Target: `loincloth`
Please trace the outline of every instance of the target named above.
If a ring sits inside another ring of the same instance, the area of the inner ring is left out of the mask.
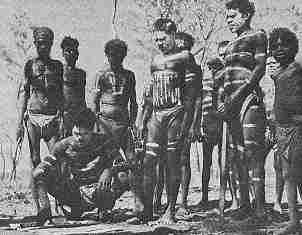
[[[280,161],[281,160],[283,175],[285,177],[290,178],[301,181],[302,179],[302,154],[301,156],[302,150],[302,126],[277,126],[276,132],[277,134],[277,150],[276,154]]]
[[[129,135],[128,131],[129,125],[129,123],[125,122],[118,122],[114,120],[101,115],[100,113],[98,116],[97,122],[98,128],[100,133],[107,134],[111,135],[116,141],[118,145],[122,147],[123,149],[126,148],[127,142]]]
[[[174,107],[161,110],[155,110],[152,115],[147,125],[148,132],[152,134],[154,143],[161,146],[166,145],[179,145],[180,141],[179,137],[181,133],[181,127],[184,115],[184,107],[181,105],[179,105]],[[175,133],[168,137],[170,131]],[[147,142],[147,146],[150,144],[152,145],[152,143],[148,143]]]
[[[29,123],[36,128],[39,128],[41,138],[43,138],[47,141],[52,137],[56,135],[58,135],[59,127],[59,123],[58,116],[56,115],[50,115],[31,113],[33,112],[28,112],[27,114],[28,120],[27,118],[27,122],[31,122]],[[31,126],[27,125],[28,128]]]

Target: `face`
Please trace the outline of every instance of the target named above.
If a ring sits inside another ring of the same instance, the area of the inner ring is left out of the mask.
[[[238,11],[240,10],[237,9],[228,9],[226,13],[226,21],[229,28],[232,33],[237,33],[246,25],[248,18],[248,14],[244,14]]]
[[[107,59],[109,64],[113,67],[116,67],[121,65],[123,61],[124,58],[123,55],[116,53],[112,52],[107,54],[106,55]]]
[[[81,127],[74,126],[73,131],[72,129],[72,134],[75,139],[77,144],[81,147],[86,146],[88,145],[91,139],[93,131],[89,129]]]
[[[275,58],[271,56],[272,57],[267,58],[266,65],[266,73],[268,76],[272,76],[279,67],[280,65],[276,60]]]
[[[165,54],[170,52],[173,48],[174,50],[175,42],[175,33],[171,33],[169,34],[164,31],[155,31],[153,34],[153,39],[155,43],[159,50]]]
[[[227,46],[222,46],[218,48],[218,57],[223,60],[225,56]]]
[[[38,55],[42,57],[48,57],[50,54],[52,43],[51,41],[43,39],[38,39],[33,43],[35,44]]]
[[[278,63],[283,64],[287,62],[288,62],[289,59],[292,58],[292,49],[289,42],[285,40],[281,40],[279,37],[278,40],[277,40],[270,45],[272,55]]]
[[[67,64],[75,64],[76,61],[78,57],[78,53],[76,49],[68,47],[67,47],[63,49],[63,56]]]

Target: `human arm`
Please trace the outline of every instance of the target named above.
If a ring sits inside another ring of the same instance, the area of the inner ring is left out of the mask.
[[[58,91],[58,97],[59,102],[58,105],[58,115],[59,117],[63,117],[64,105],[65,105],[64,90],[64,85],[63,70],[63,64],[61,62],[57,61],[56,70],[57,68],[57,73],[59,78]]]
[[[190,82],[185,86],[187,90],[185,93],[186,96],[191,96],[191,100],[193,101],[191,108],[193,107],[191,120],[188,124],[188,130],[189,128],[188,137],[190,141],[194,141],[201,138],[201,134],[202,100],[202,72],[200,68],[196,63],[194,58],[191,54],[191,57],[189,57],[189,60],[187,65],[189,73],[186,74],[186,82],[188,78],[193,80]],[[186,110],[186,106],[185,109],[185,117],[189,110]],[[184,119],[185,122],[185,118]]]
[[[17,124],[16,139],[17,141],[24,136],[24,128],[23,124],[25,113],[27,109],[27,105],[30,95],[30,74],[31,70],[32,62],[31,60],[25,64],[24,71],[24,76],[20,83],[19,87],[18,96],[18,113]]]
[[[131,73],[130,76],[130,83],[131,81],[130,88],[130,99],[129,97],[130,105],[130,126],[133,127],[134,127],[137,116],[138,110],[138,106],[136,98],[136,82],[134,73]]]
[[[146,128],[148,120],[152,117],[151,116],[153,109],[152,89],[152,86],[153,85],[149,84],[145,87],[143,94],[143,98],[142,107],[140,114],[138,116],[138,125],[137,129],[138,133],[138,137],[142,140],[146,132]]]
[[[230,103],[229,101],[228,108],[228,109],[230,113],[233,107],[238,105],[238,103],[245,99],[255,88],[259,83],[262,77],[264,76],[265,72],[267,52],[267,39],[266,35],[264,31],[259,31],[261,32],[256,33],[253,39],[253,45],[255,48],[254,58],[255,64],[254,68],[246,83],[237,89],[231,96]]]

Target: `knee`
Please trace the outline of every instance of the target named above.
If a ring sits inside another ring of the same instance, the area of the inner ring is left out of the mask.
[[[32,173],[32,177],[34,185],[38,184],[38,183],[46,181],[46,173],[44,169],[38,165],[39,166],[35,168]]]

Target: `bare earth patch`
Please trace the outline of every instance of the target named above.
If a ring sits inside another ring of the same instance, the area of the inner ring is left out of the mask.
[[[214,155],[214,160],[209,194],[210,202],[207,208],[198,205],[201,195],[199,188],[199,174],[196,169],[196,163],[192,160],[193,171],[193,176],[188,200],[191,214],[186,218],[178,221],[177,224],[170,226],[159,226],[137,225],[139,226],[125,224],[125,220],[131,217],[131,211],[134,200],[130,192],[125,193],[117,202],[114,211],[114,220],[110,223],[102,224],[94,222],[91,220],[84,220],[80,222],[71,221],[67,221],[59,214],[55,212],[54,202],[52,199],[54,220],[56,226],[51,225],[41,228],[25,228],[17,230],[11,230],[8,224],[18,224],[21,218],[25,216],[34,215],[35,212],[28,186],[28,177],[19,177],[16,185],[12,186],[3,183],[1,186],[0,201],[0,234],[64,234],[68,235],[75,234],[199,234],[248,235],[252,234],[256,235],[267,234],[271,234],[280,228],[285,226],[288,219],[286,211],[283,215],[278,214],[273,211],[274,173],[272,168],[272,155],[267,158],[266,185],[266,205],[267,219],[260,221],[256,221],[251,218],[239,221],[234,220],[231,213],[226,210],[226,216],[222,222],[217,213],[218,201],[218,177],[216,157]]]

